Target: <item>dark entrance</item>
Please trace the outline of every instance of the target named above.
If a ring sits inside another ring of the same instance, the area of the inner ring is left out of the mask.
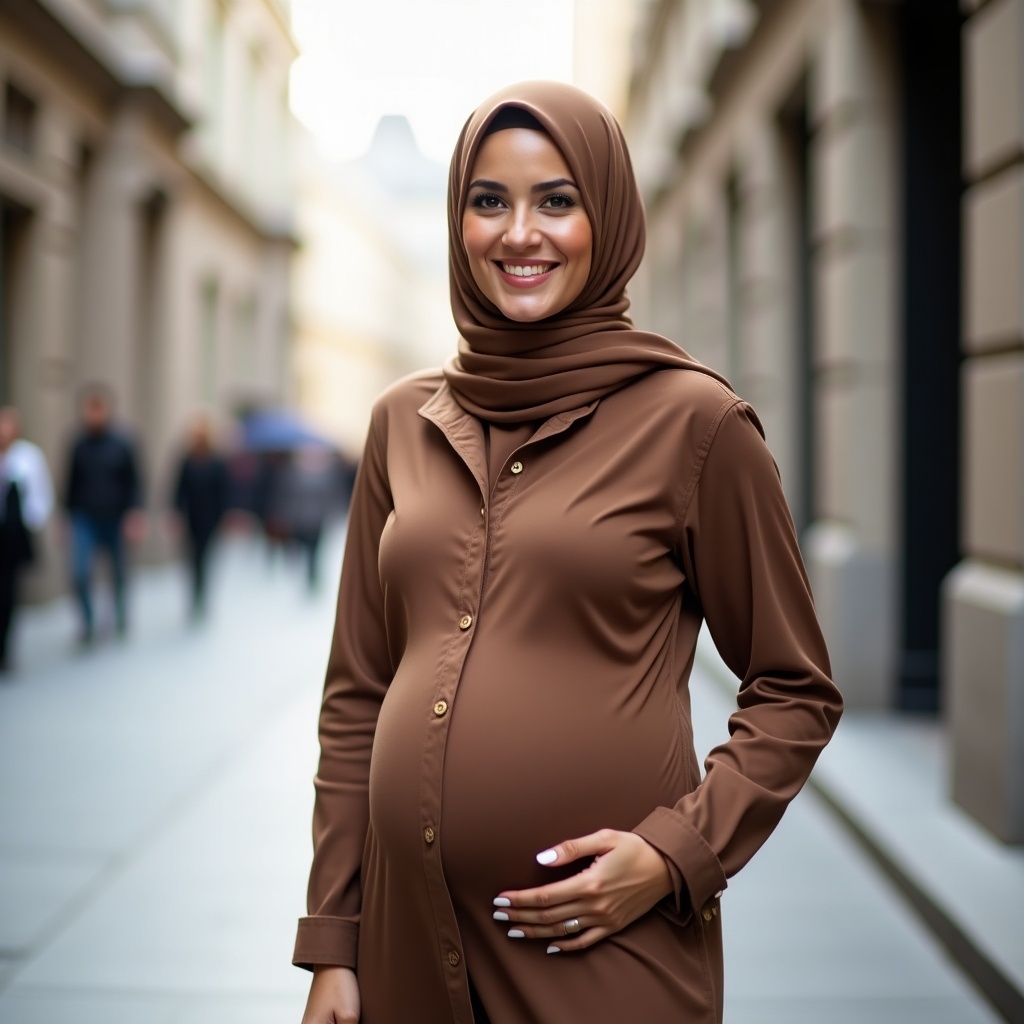
[[[0,405],[12,402],[12,369],[19,326],[19,313],[26,286],[25,275],[27,260],[26,248],[31,215],[28,209],[0,195]]]
[[[904,312],[902,422],[903,439],[900,656],[897,701],[900,707],[910,710],[937,710],[940,703],[938,672],[940,582],[957,561],[958,527],[959,404],[961,153],[961,19],[958,0],[907,0],[896,8],[901,65],[903,201],[903,308]]]
[[[793,270],[794,296],[794,361],[790,368],[796,382],[795,435],[800,445],[798,486],[791,494],[792,513],[799,535],[815,520],[815,498],[816,432],[814,410],[814,352],[812,296],[813,246],[810,173],[812,135],[808,111],[808,86],[806,77],[801,77],[779,114],[778,122],[785,173],[788,184],[786,199],[794,249],[788,254]]]

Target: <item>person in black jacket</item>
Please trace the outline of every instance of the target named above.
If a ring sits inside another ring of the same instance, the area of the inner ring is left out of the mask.
[[[191,611],[194,619],[202,618],[206,612],[207,568],[211,544],[228,505],[229,475],[226,461],[214,449],[209,421],[200,417],[192,427],[188,450],[184,454],[179,465],[174,495],[174,506],[183,523],[187,537],[188,554],[191,577]]]
[[[65,501],[71,524],[73,584],[80,608],[82,623],[81,643],[88,646],[94,638],[94,615],[90,591],[92,571],[98,549],[104,550],[109,558],[113,583],[116,630],[122,636],[127,629],[125,544],[139,540],[143,531],[141,478],[134,443],[111,425],[112,405],[109,391],[96,386],[86,391],[82,403],[82,429],[74,441],[70,455]]]

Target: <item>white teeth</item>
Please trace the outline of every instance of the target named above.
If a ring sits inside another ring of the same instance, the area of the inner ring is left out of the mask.
[[[542,274],[548,271],[551,267],[547,265],[534,265],[530,266],[503,264],[502,267],[505,273],[515,276],[529,277]]]

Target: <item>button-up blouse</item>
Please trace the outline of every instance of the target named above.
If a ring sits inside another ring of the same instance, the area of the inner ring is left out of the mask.
[[[752,409],[707,374],[672,369],[654,372],[596,402],[541,422],[489,468],[484,424],[461,409],[439,373],[419,374],[392,387],[376,404],[353,499],[321,719],[308,915],[299,923],[295,963],[354,966],[361,988],[364,1024],[472,1024],[470,977],[494,1024],[719,1022],[722,1016],[721,894],[771,832],[833,731],[841,710],[779,476]],[[543,941],[515,940],[491,916],[497,892],[545,884],[583,867],[541,868],[536,852],[602,828],[635,831],[664,855],[676,887],[673,895],[623,930],[583,952],[548,955]],[[710,752],[703,779],[693,747],[688,681],[702,621],[741,685],[728,741]]]

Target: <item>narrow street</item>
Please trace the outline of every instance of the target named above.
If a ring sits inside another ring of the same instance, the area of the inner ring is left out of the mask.
[[[288,965],[296,918],[303,910],[315,757],[315,719],[333,608],[333,586],[308,596],[299,563],[271,562],[254,542],[236,541],[225,551],[217,569],[210,621],[196,629],[185,622],[183,580],[176,569],[139,573],[134,592],[134,629],[125,644],[105,643],[81,655],[73,651],[74,618],[64,602],[25,613],[19,637],[20,670],[0,687],[0,1024],[135,1024],[298,1024],[308,976]],[[727,1024],[982,1024],[997,1021],[814,794],[799,797],[777,834],[726,894]],[[704,750],[724,735],[728,706],[717,687],[700,677],[695,681],[695,724]],[[325,553],[325,580],[335,578],[342,540],[336,535]]]

